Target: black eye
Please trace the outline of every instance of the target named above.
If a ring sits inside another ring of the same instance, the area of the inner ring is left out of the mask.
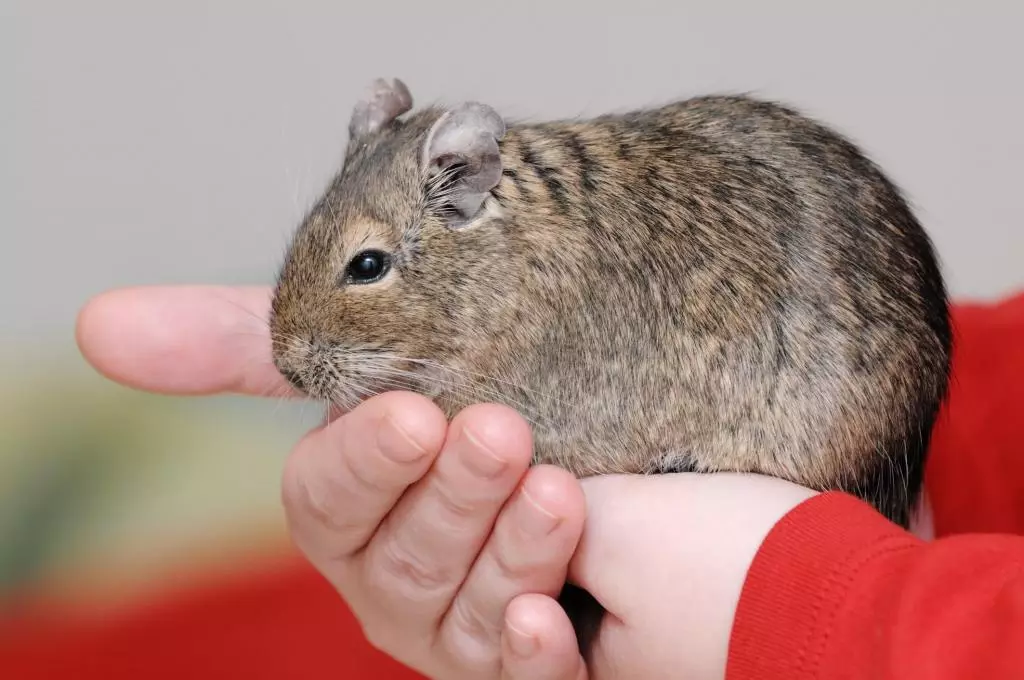
[[[367,250],[359,253],[349,262],[346,272],[346,277],[350,282],[360,284],[370,283],[381,279],[390,269],[390,258],[387,253],[376,250]]]

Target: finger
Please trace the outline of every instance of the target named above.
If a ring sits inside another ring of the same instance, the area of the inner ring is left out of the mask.
[[[502,662],[502,679],[507,680],[587,680],[587,670],[579,654],[574,631],[565,613],[554,599],[540,594],[526,594],[518,597],[510,603],[506,614],[501,646]]]
[[[394,392],[371,398],[346,415],[314,431],[301,441],[287,460],[282,483],[282,499],[290,533],[294,542],[318,569],[337,586],[341,586],[343,562],[363,547],[405,490],[425,474],[441,448],[448,423],[439,408],[424,397],[410,393]]]
[[[364,552],[364,574],[375,598],[425,626],[424,634],[437,635],[437,626],[491,531],[496,516],[521,479],[529,464],[532,444],[529,427],[516,412],[503,406],[485,404],[470,407],[455,417],[448,430],[448,438],[431,471],[405,494]]]
[[[82,354],[101,373],[113,380],[131,387],[153,392],[188,395],[234,392],[265,396],[288,396],[297,394],[272,364],[268,322],[271,292],[267,287],[242,287],[182,286],[178,287],[143,287],[114,290],[95,297],[84,306],[77,319],[76,338]]]
[[[499,645],[509,603],[516,597],[527,592],[556,597],[564,584],[567,567],[582,532],[585,512],[585,501],[579,481],[564,469],[539,465],[528,472],[519,490],[502,511],[489,540],[470,571],[442,625],[441,640],[456,656],[482,662],[489,653],[498,663]]]

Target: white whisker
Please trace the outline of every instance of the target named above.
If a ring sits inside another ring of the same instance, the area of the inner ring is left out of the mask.
[[[504,404],[513,408],[532,424],[537,425],[536,415],[528,404],[519,401],[504,393],[470,382],[458,382],[453,380],[437,377],[431,377],[431,381],[436,382],[451,389],[458,396],[470,397],[466,400],[471,402],[474,397],[482,397],[486,400]],[[422,383],[423,378],[417,374],[404,369],[384,365],[378,366],[360,365],[361,370],[366,376],[375,378],[392,377],[411,378],[415,381]]]

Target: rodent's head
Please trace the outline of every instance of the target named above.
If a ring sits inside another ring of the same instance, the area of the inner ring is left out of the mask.
[[[431,372],[473,340],[474,324],[500,296],[500,230],[485,227],[500,211],[490,194],[502,177],[499,142],[505,133],[504,122],[492,108],[472,102],[448,109],[430,109],[401,118],[412,109],[412,98],[403,82],[378,80],[354,110],[349,125],[349,140],[341,170],[298,229],[286,255],[275,292],[270,323],[274,364],[294,385],[311,396],[349,409],[366,396],[389,389],[416,389]]]

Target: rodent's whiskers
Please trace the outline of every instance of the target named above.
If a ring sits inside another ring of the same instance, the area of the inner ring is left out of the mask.
[[[344,410],[350,410],[358,404],[360,400],[359,394],[355,391],[355,386],[349,381],[345,380],[336,366],[332,363],[326,366],[326,370],[330,373],[331,379],[331,387],[329,397],[329,401],[340,407]]]
[[[403,387],[410,383],[424,385],[424,377],[417,373],[396,366],[394,362],[401,361],[429,366],[433,364],[428,361],[402,357],[397,355],[374,353],[359,357],[358,365],[362,374],[371,380],[395,387]],[[472,381],[458,380],[431,375],[430,381],[446,387],[458,396],[467,397],[467,401],[482,397],[486,400],[504,404],[515,409],[525,419],[533,425],[538,425],[536,410],[526,404],[515,399],[505,392],[489,388]],[[457,370],[437,364],[437,368],[448,370],[458,374]]]
[[[492,376],[447,366],[439,362],[433,360],[406,358],[400,358],[402,360],[423,365],[428,367],[451,372],[457,375],[482,379],[492,381],[506,386],[530,395],[537,396],[564,406],[574,406],[562,400],[558,399],[545,392],[531,389],[515,382]]]
[[[528,403],[513,397],[508,390],[500,387],[512,388],[530,394],[542,395],[510,381],[499,379],[495,377],[454,368],[434,361],[410,359],[410,363],[417,363],[426,367],[448,372],[452,374],[455,379],[444,380],[436,378],[444,384],[450,384],[461,387],[473,397],[473,390],[484,396],[488,396],[496,401],[514,407],[526,418],[531,413],[539,417],[538,409],[531,407]],[[497,387],[489,388],[470,378],[477,378],[498,383]],[[536,423],[535,419],[529,422]]]
[[[370,348],[339,348],[333,350],[330,360],[320,366],[329,379],[329,401],[345,410],[350,410],[367,399],[389,390],[405,389],[430,395],[437,386],[458,399],[471,403],[478,400],[504,404],[514,409],[526,420],[534,426],[540,425],[541,413],[531,403],[514,398],[515,390],[528,395],[532,394],[559,403],[556,399],[504,379],[454,368],[433,360],[413,358]],[[298,337],[282,336],[274,338],[275,343],[295,342],[292,346],[309,347],[309,341]],[[433,374],[427,376],[420,372],[403,367],[403,362],[418,367],[436,370],[441,375]],[[497,383],[497,387],[489,386],[485,382]]]
[[[214,293],[218,298],[243,312],[258,322],[264,327],[269,329],[269,320],[263,316],[256,313],[251,309],[243,305],[227,296],[214,291]]]
[[[527,395],[532,395],[570,408],[572,405],[543,392],[531,389],[517,383],[490,375],[460,369],[445,365],[435,360],[421,359],[389,354],[377,354],[383,358],[387,358],[393,361],[402,361],[430,368],[449,372],[460,378],[468,379],[473,378],[497,383],[499,388],[503,386],[519,391]],[[503,401],[512,402],[518,404],[520,410],[526,409],[526,403],[516,402],[501,389],[488,390],[492,396],[501,396]],[[477,385],[471,380],[465,381],[481,389],[486,389],[481,386]]]
[[[452,202],[455,186],[454,179],[464,170],[464,166],[457,164],[452,164],[428,179],[425,191],[427,198],[426,212],[443,216],[453,211]]]
[[[286,402],[288,398],[292,396],[292,391],[287,383],[280,383],[275,386],[270,386],[263,391],[262,397],[275,399],[275,406],[270,417],[277,417],[282,404]]]

